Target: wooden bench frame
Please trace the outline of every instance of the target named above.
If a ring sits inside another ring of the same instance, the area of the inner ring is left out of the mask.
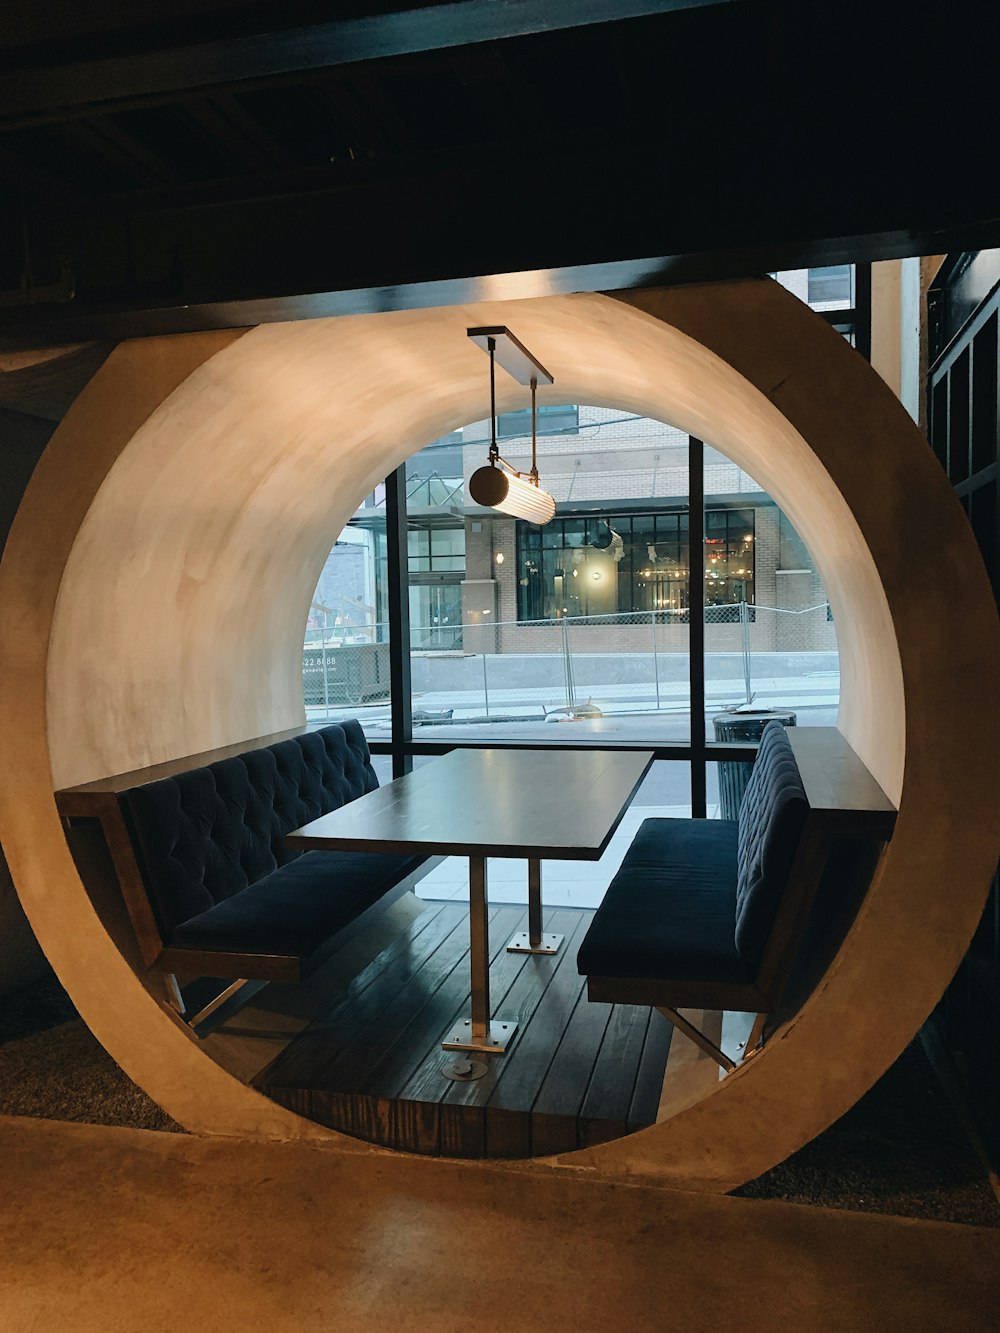
[[[331,947],[338,947],[413,887],[444,858],[429,858],[333,936],[327,945],[305,958],[291,955],[202,950],[172,946],[164,942],[140,868],[122,805],[121,794],[136,787],[172,777],[309,733],[310,727],[304,726],[55,791],[56,806],[68,833],[79,820],[98,821],[145,968],[163,977],[167,1003],[196,1030],[212,1017],[216,1022],[270,982],[298,982],[328,958]],[[236,978],[189,1018],[180,985],[202,977]]]
[[[752,983],[599,976],[588,975],[588,999],[596,1002],[637,1004],[654,1007],[728,1072],[737,1063],[678,1011],[680,1007],[755,1013],[756,1019],[742,1054],[744,1058],[758,1048],[767,1018],[781,1003],[811,910],[834,844],[843,840],[860,840],[878,848],[880,855],[892,835],[897,811],[841,733],[834,728],[792,728],[786,729],[809,806],[806,821],[759,967]]]

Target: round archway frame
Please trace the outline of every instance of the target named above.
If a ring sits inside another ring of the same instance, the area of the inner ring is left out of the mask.
[[[208,1133],[353,1142],[277,1107],[214,1064],[123,957],[83,888],[59,826],[52,789],[291,727],[303,721],[299,647],[311,590],[331,544],[365,492],[424,443],[483,413],[483,358],[464,336],[467,326],[507,323],[556,375],[549,399],[611,405],[665,420],[719,447],[767,488],[804,538],[824,579],[837,620],[842,668],[841,730],[899,808],[896,833],[847,940],[811,998],[760,1054],[696,1106],[629,1138],[530,1166],[562,1165],[661,1178],[688,1188],[730,1189],[788,1156],[850,1107],[903,1049],[946,987],[981,914],[1000,840],[997,761],[1000,719],[978,701],[995,696],[1000,633],[987,580],[960,507],[920,433],[873,371],[827,325],[772,282],[760,281],[607,296],[574,296],[267,326],[236,334],[190,335],[120,345],[87,387],[49,444],[18,513],[0,571],[5,666],[0,721],[4,767],[0,831],[24,907],[46,953],[91,1028],[128,1074],[189,1130]],[[499,410],[522,405],[513,383],[500,391]]]

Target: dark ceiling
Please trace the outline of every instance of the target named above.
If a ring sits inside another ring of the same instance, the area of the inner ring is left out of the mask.
[[[448,301],[482,295],[486,275],[545,270],[521,290],[595,289],[741,275],[773,269],[1000,244],[1000,179],[992,166],[997,129],[991,45],[971,22],[981,6],[936,7],[877,3],[818,6],[769,0],[649,0],[644,4],[507,0],[337,7],[307,3],[248,5],[225,0],[149,0],[141,7],[108,1],[85,6],[8,0],[0,26],[0,348]]]

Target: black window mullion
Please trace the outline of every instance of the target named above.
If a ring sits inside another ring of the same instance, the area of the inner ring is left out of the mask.
[[[413,737],[410,645],[409,594],[406,482],[404,465],[388,476],[385,481],[390,680],[390,697],[392,764],[394,778],[412,771],[413,763],[411,748]]]
[[[692,818],[705,818],[707,814],[705,718],[705,661],[704,585],[705,573],[704,546],[704,446],[702,441],[689,436],[688,469],[689,518],[689,659]]]
[[[871,265],[866,263],[857,263],[855,267],[855,291],[854,310],[855,348],[866,360],[871,360]]]

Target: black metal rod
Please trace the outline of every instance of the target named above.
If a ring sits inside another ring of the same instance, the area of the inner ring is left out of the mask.
[[[858,262],[855,266],[854,281],[854,323],[855,335],[854,344],[857,351],[867,360],[871,360],[871,311],[872,307],[871,292],[871,264]]]
[[[389,634],[391,742],[393,778],[400,777],[413,770],[413,757],[410,748],[413,736],[410,643],[406,485],[404,463],[385,479]]]
[[[705,566],[704,543],[704,446],[701,440],[689,436],[688,465],[689,514],[689,660],[692,818],[705,818],[707,814],[706,781],[705,697],[705,614],[704,591]]]
[[[536,407],[537,377],[533,376],[531,380],[531,418],[532,440],[532,454],[531,479],[536,486],[538,485],[537,454],[536,425]]]
[[[495,360],[496,342],[493,337],[488,337],[488,344],[490,371],[490,398],[491,432],[490,459],[494,464],[498,456],[497,429],[496,424],[495,369]]]

